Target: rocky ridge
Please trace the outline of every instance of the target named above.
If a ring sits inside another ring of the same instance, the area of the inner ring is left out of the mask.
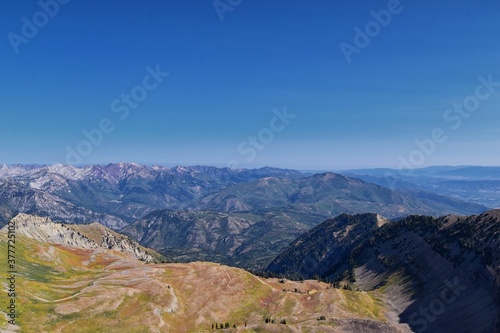
[[[15,225],[17,234],[41,241],[56,244],[64,244],[85,249],[94,249],[101,248],[133,254],[137,259],[149,262],[157,260],[160,256],[152,250],[143,247],[136,242],[125,236],[117,233],[97,223],[86,225],[76,225],[57,223],[46,217],[41,217],[20,213],[10,221]],[[8,226],[5,226],[2,231],[6,230]]]

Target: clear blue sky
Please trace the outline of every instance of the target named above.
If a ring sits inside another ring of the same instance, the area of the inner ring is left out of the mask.
[[[0,163],[28,163],[51,164],[56,162],[77,161],[83,164],[125,161],[142,163],[226,165],[230,161],[241,167],[275,166],[305,169],[334,169],[364,167],[398,167],[401,157],[408,159],[414,150],[420,150],[424,157],[417,166],[454,164],[500,165],[500,86],[496,86],[466,118],[450,112],[448,122],[442,118],[448,109],[474,95],[481,76],[500,82],[500,2],[493,0],[478,1],[450,0],[440,1],[402,0],[391,16],[391,22],[373,30],[370,43],[352,54],[349,64],[339,46],[343,42],[354,46],[355,27],[364,28],[374,18],[370,12],[388,9],[388,1],[294,1],[230,0],[235,5],[220,18],[211,0],[83,1],[73,0],[61,5],[53,17],[38,13],[43,9],[38,2],[7,0],[0,5],[0,108]],[[153,70],[157,67],[170,74],[158,84],[151,78],[146,81],[151,89],[143,100],[129,108],[120,98],[133,90],[140,95],[148,65]],[[441,128],[448,139],[426,150],[415,145],[415,140],[431,139],[434,128]],[[110,120],[101,138],[96,134],[95,143],[89,143],[82,131],[96,129],[104,118]],[[297,116],[282,123],[272,109],[284,110]],[[23,17],[40,25],[36,34],[24,27]],[[70,149],[79,156],[68,159]]]

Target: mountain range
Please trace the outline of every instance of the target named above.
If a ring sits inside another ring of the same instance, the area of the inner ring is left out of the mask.
[[[24,212],[29,209],[36,214],[75,223],[85,223],[95,221],[113,229],[118,230],[149,213],[157,209],[187,209],[204,196],[217,191],[231,184],[246,182],[264,177],[273,176],[293,178],[303,176],[299,171],[270,168],[252,170],[234,170],[227,168],[221,169],[201,166],[187,167],[180,166],[171,168],[157,166],[149,167],[131,163],[114,164],[77,167],[67,165],[35,166],[13,165],[0,167],[0,180],[4,190],[0,193],[3,204],[0,210],[5,212],[1,217],[0,223],[5,223],[19,212]],[[73,219],[65,215],[66,207],[87,209],[85,216],[77,216]],[[15,196],[23,198],[24,202],[19,202]],[[50,197],[42,196],[49,193]]]
[[[116,231],[121,231],[144,246],[152,248],[175,261],[210,260],[250,269],[263,269],[294,239],[323,221],[343,213],[350,214],[372,212],[392,219],[412,214],[423,214],[437,216],[453,213],[465,215],[479,213],[489,209],[485,206],[419,189],[392,189],[358,179],[329,172],[311,175],[294,170],[266,168],[252,170],[221,168],[203,166],[183,167],[144,166],[132,163],[113,164],[76,167],[66,165],[34,166],[17,165],[0,167],[0,225],[4,224],[19,213],[25,213],[48,217],[55,221],[71,224],[86,224],[97,222]]]

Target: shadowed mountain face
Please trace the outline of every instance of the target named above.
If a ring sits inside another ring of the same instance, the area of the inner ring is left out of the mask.
[[[453,215],[437,218],[422,216],[411,216],[392,223],[380,223],[380,217],[370,214],[351,216],[344,215],[325,222],[300,237],[275,259],[267,269],[274,273],[308,276],[316,275],[329,279],[350,282],[354,288],[379,292],[387,297],[398,312],[401,320],[418,332],[500,332],[500,210],[494,210],[478,215],[463,217]]]
[[[377,228],[389,221],[377,214],[370,213],[354,215],[342,214],[333,219],[327,220],[299,237],[282,253],[270,264],[267,270],[271,272],[297,278],[312,278],[315,276],[324,276],[334,268],[340,271],[348,267],[348,260],[354,248],[370,237]]]

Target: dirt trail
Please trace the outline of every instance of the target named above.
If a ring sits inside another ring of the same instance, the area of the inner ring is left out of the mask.
[[[79,296],[82,292],[79,292],[71,296],[70,296],[56,300],[50,301],[52,300],[47,300],[43,298],[37,296],[33,294],[26,290],[25,289],[25,293],[38,300],[47,303],[57,303],[66,301],[74,298]]]

